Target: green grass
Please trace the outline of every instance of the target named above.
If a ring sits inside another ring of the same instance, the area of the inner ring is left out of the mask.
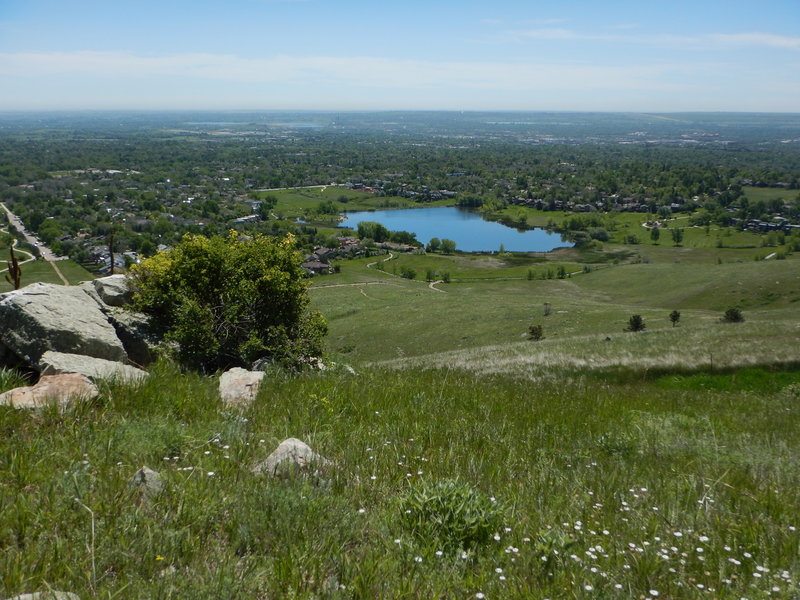
[[[83,598],[475,598],[639,598],[691,598],[794,597],[798,595],[800,523],[799,407],[795,387],[763,390],[676,389],[645,381],[633,384],[575,378],[545,385],[503,376],[482,377],[442,370],[406,372],[365,368],[356,376],[327,374],[269,379],[255,406],[242,415],[226,411],[217,400],[214,380],[179,373],[163,363],[143,387],[106,386],[100,400],[36,414],[0,408],[0,596],[51,588],[73,591]],[[264,481],[249,469],[288,436],[299,437],[336,464],[322,486],[301,478]],[[161,472],[166,490],[154,500],[140,499],[127,482],[144,463]],[[472,501],[479,524],[491,525],[492,537],[464,537],[469,518],[453,501]],[[477,540],[463,550],[457,546],[460,539]]]
[[[22,275],[21,284],[23,287],[35,282],[41,282],[62,285],[63,281],[58,276],[50,263],[40,260],[21,264]],[[95,278],[95,276],[84,268],[71,260],[67,260],[56,263],[58,267],[71,284],[74,285],[82,281],[87,281]],[[12,290],[13,286],[2,277],[0,280],[0,293]]]
[[[594,265],[585,275],[577,263],[541,263],[534,256],[528,264],[506,263],[504,258],[493,256],[428,256],[404,255],[383,264],[387,274],[365,265],[387,258],[383,256],[341,263],[341,274],[316,278],[311,289],[312,304],[330,320],[329,346],[332,351],[346,354],[349,361],[388,360],[461,349],[465,350],[523,342],[530,324],[542,323],[548,343],[590,336],[597,340],[620,335],[632,313],[643,315],[649,331],[672,328],[667,315],[674,309],[682,312],[681,330],[689,332],[706,323],[715,324],[729,306],[741,307],[758,336],[758,326],[771,327],[772,322],[790,323],[785,331],[778,331],[776,339],[790,349],[796,346],[792,321],[800,317],[800,262],[794,256],[786,260],[718,264],[692,261]],[[445,270],[451,274],[451,283],[437,285],[433,291],[424,280],[428,268],[440,274]],[[567,279],[539,279],[545,269],[554,269],[560,264],[576,274]],[[391,275],[392,267],[398,274],[403,265],[416,269],[418,278],[412,281]],[[552,315],[544,317],[544,303],[551,305]],[[536,274],[536,280],[526,280],[528,268]],[[674,257],[682,254],[682,249],[668,249]],[[747,345],[747,337],[737,344]]]
[[[333,201],[339,212],[376,209],[420,207],[420,205],[409,199],[397,197],[387,197],[377,196],[371,193],[358,190],[352,190],[342,187],[327,186],[323,188],[298,188],[257,193],[261,196],[273,196],[278,200],[273,212],[291,218],[305,216],[305,211],[316,209],[321,202]],[[426,206],[439,206],[447,203],[440,201],[434,203],[426,204]],[[343,197],[347,202],[342,201]]]
[[[745,196],[752,202],[756,202],[760,200],[767,201],[774,199],[780,199],[786,201],[797,200],[800,190],[795,189],[771,188],[763,188],[750,186],[746,186],[741,189]]]

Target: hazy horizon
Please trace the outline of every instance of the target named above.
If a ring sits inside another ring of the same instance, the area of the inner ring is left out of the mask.
[[[624,0],[545,2],[502,0],[493,3],[444,1],[435,3],[413,0],[379,5],[361,0],[231,0],[223,5],[212,0],[139,1],[136,5],[85,0],[65,3],[54,0],[0,0],[0,111],[99,110],[150,111],[432,111],[677,113],[699,112],[797,113],[800,91],[800,5],[794,0],[708,0],[703,2],[633,3]]]

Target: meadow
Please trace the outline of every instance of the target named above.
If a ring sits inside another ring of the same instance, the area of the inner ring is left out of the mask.
[[[213,379],[182,373],[162,362],[142,386],[106,385],[99,400],[34,414],[0,408],[0,545],[0,595],[52,588],[75,592],[84,598],[794,598],[800,592],[798,422],[800,374],[759,369],[714,374],[644,378],[582,376],[581,367],[571,368],[572,377],[546,382],[444,369],[403,371],[361,366],[356,375],[326,373],[270,379],[252,408],[241,414],[221,407]],[[318,476],[265,479],[249,470],[283,439],[298,436],[336,465]],[[165,488],[156,498],[143,497],[129,482],[142,464],[160,471]]]

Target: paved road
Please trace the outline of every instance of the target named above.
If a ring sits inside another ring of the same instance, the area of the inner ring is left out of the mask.
[[[49,261],[64,260],[65,257],[61,257],[55,254],[34,235],[30,232],[26,232],[24,225],[21,219],[9,210],[5,203],[0,203],[0,207],[4,209],[9,219],[10,225],[16,229],[25,239],[31,246],[37,247],[43,259]]]
[[[42,258],[46,261],[50,263],[56,273],[65,285],[70,285],[69,281],[66,279],[58,267],[55,261],[63,260],[67,257],[61,257],[55,254],[32,234],[26,231],[21,219],[9,210],[5,204],[0,202],[0,206],[6,213],[8,217],[10,225],[20,233],[30,245],[37,248]]]

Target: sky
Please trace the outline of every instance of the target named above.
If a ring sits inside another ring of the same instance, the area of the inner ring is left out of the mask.
[[[0,0],[0,110],[403,110],[512,110],[661,112],[708,111],[800,112],[800,0],[459,0]]]

